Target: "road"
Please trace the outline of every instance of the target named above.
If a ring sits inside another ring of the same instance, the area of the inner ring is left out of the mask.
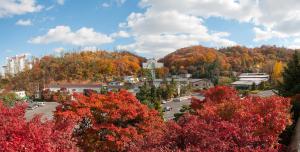
[[[191,103],[191,97],[190,99],[186,99],[182,101],[178,102],[173,102],[175,101],[168,102],[164,104],[162,104],[163,109],[165,107],[170,107],[173,108],[169,111],[164,112],[164,120],[170,120],[174,118],[174,114],[177,113],[179,113],[182,106],[185,105],[190,105]],[[202,100],[204,99],[204,97],[198,94],[194,94],[191,96]]]
[[[26,110],[25,115],[26,120],[28,121],[32,119],[35,115],[40,114],[42,115],[42,120],[48,119],[46,120],[52,120],[53,118],[53,113],[56,109],[56,108],[59,104],[56,102],[45,102],[45,105],[37,108],[33,110]]]

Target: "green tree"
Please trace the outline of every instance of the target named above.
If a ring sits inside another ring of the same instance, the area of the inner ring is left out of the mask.
[[[207,69],[206,74],[208,79],[210,79],[214,84],[215,85],[219,84],[218,83],[220,72],[220,62],[217,58],[213,63],[208,65],[206,69]]]
[[[149,98],[150,91],[149,93],[149,87],[146,81],[144,84],[145,85],[143,85],[139,87],[139,91],[136,95],[137,99],[141,102],[144,103],[148,102]]]
[[[6,93],[1,95],[1,97],[0,97],[4,104],[4,105],[9,106],[14,106],[17,101],[17,95],[15,93],[11,92],[12,93]]]
[[[288,62],[287,67],[284,68],[284,72],[282,74],[283,78],[283,82],[279,82],[279,88],[278,86],[279,94],[286,97],[291,96],[293,96],[299,93],[300,93],[300,57],[299,52],[295,51],[295,52],[292,59]]]
[[[256,90],[256,85],[253,81],[251,88],[251,90]]]

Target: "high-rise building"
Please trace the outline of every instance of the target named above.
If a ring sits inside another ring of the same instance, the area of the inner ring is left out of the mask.
[[[11,57],[7,57],[6,60],[6,64],[7,65],[3,66],[3,72],[5,77],[10,76],[14,76],[14,75],[27,69],[31,69],[32,67],[32,63],[30,62],[29,55],[25,54],[21,54],[23,55],[18,55]]]

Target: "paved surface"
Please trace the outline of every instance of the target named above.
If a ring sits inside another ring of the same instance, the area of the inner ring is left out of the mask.
[[[277,94],[272,90],[263,90],[265,91],[261,91],[256,94],[249,94],[253,96],[265,97],[269,97]]]
[[[32,110],[26,110],[25,115],[26,120],[30,120],[37,114],[41,114],[42,116],[42,120],[47,120],[45,119],[52,120],[53,118],[53,113],[56,109],[56,108],[59,104],[56,102],[45,102],[45,105]]]
[[[164,119],[166,120],[170,120],[174,118],[174,114],[177,113],[179,113],[182,106],[185,105],[190,105],[191,103],[191,97],[190,99],[186,99],[179,102],[175,102],[173,101],[165,103],[167,104],[162,104],[163,109],[165,107],[169,107],[173,108],[169,111],[164,112]],[[193,94],[192,97],[195,97],[202,100],[203,98],[204,100],[204,97],[198,94]]]

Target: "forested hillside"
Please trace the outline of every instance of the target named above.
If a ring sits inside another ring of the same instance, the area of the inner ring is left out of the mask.
[[[141,63],[146,59],[128,52],[84,51],[86,52],[67,53],[60,57],[50,56],[45,56],[39,59],[35,59],[32,69],[20,73],[16,76],[9,79],[9,86],[8,90],[12,89],[17,90],[36,90],[38,86],[40,88],[52,82],[62,81],[75,82],[106,82],[115,79],[120,79],[126,75],[137,75],[142,72],[141,69]],[[281,64],[285,64],[295,51],[289,49],[272,46],[262,46],[258,48],[248,48],[239,46],[217,49],[200,46],[194,46],[192,47],[182,48],[164,57],[159,61],[164,63],[165,68],[157,70],[157,77],[162,78],[172,74],[191,73],[194,78],[201,78],[205,77],[211,79],[216,85],[219,81],[231,81],[233,80],[224,80],[224,75],[226,79],[233,76],[231,71],[240,72],[265,72],[272,74],[274,70],[274,65]]]
[[[217,49],[200,46],[189,47],[180,49],[166,56],[160,60],[162,62],[169,68],[171,72],[175,74],[182,73],[192,73],[195,77],[202,73],[202,75],[209,66],[214,63],[218,65],[221,71],[228,71],[230,70],[238,72],[255,72],[257,71],[271,73],[275,62],[281,61],[285,64],[289,58],[290,59],[294,51],[289,49],[279,47],[271,46],[262,46],[258,48],[248,48],[239,46]]]
[[[10,78],[10,82],[13,89],[22,90],[35,90],[34,88],[38,87],[42,88],[44,85],[54,81],[80,81],[99,82],[106,81],[113,78],[120,78],[126,75],[134,75],[138,73],[141,68],[141,64],[145,59],[141,57],[135,55],[128,52],[114,52],[98,51],[94,52],[90,51],[84,51],[86,52],[74,53],[66,53],[61,57],[49,56],[45,56],[40,59],[35,59],[32,70],[28,70],[18,74],[17,76]]]

